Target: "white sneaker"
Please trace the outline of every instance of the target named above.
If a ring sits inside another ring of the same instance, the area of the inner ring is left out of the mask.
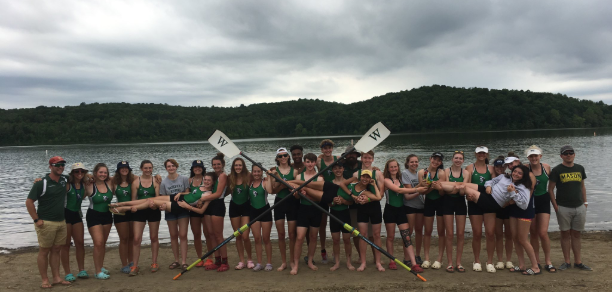
[[[491,273],[495,273],[496,271],[495,266],[494,268],[493,264],[486,264],[486,266],[487,272]]]
[[[481,272],[482,270],[481,264],[479,263],[473,263],[473,271],[477,272]]]

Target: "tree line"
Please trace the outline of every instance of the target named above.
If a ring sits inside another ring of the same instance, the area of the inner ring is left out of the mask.
[[[18,145],[152,142],[171,141],[204,141],[217,128],[233,138],[306,136],[362,134],[372,125],[381,120],[394,133],[445,131],[513,130],[594,127],[612,127],[612,106],[599,102],[574,98],[559,94],[504,89],[500,90],[481,88],[460,88],[441,85],[433,85],[387,94],[351,104],[305,99],[273,103],[263,103],[234,107],[171,106],[166,104],[136,103],[82,103],[78,106],[52,107],[43,106],[21,109],[0,109],[0,146]]]

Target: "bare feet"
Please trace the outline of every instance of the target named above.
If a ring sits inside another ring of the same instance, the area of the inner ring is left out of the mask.
[[[352,265],[350,260],[347,260],[347,267],[350,271],[354,271],[355,269],[356,268]]]
[[[313,262],[309,261],[308,266],[311,270],[316,271],[318,270],[318,267],[311,263]]]
[[[376,266],[378,271],[380,272],[384,272],[385,270],[381,264],[379,263],[377,263]]]
[[[366,263],[362,263],[357,269],[358,272],[360,272],[364,271],[366,267]]]
[[[287,266],[286,267],[286,263],[282,263],[280,267],[276,269],[278,270],[276,271],[280,271],[278,272],[285,270]]]
[[[296,275],[298,274],[298,270],[297,267],[295,267],[291,269],[290,274],[292,275]]]
[[[330,271],[334,271],[338,269],[339,267],[339,262],[336,262],[336,264],[330,268]]]

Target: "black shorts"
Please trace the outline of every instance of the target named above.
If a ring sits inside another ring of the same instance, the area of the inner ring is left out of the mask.
[[[97,225],[108,225],[112,224],[113,220],[111,212],[99,212],[92,209],[88,209],[86,215],[87,227],[90,228]]]
[[[113,220],[115,224],[126,222],[130,222],[133,221],[133,215],[131,211],[127,211],[126,210],[125,215],[117,215],[113,214]]]
[[[381,224],[382,222],[382,212],[379,200],[373,202],[367,203],[363,205],[358,205],[357,220],[358,223],[362,223]]]
[[[471,201],[468,201],[468,215],[483,215],[486,213],[496,213],[496,211],[484,210],[477,204]],[[483,193],[485,195],[492,198],[490,194],[486,194],[486,187],[478,185],[478,190],[481,194],[482,197]],[[494,198],[493,201],[495,201]]]
[[[250,213],[250,205],[248,201],[242,204],[237,204],[233,201],[230,201],[229,206],[229,216],[230,218],[243,217],[249,217]]]
[[[216,216],[220,217],[224,217],[226,213],[226,208],[224,200],[220,199],[215,199],[210,202],[210,203],[204,212],[204,215]]]
[[[140,210],[134,213],[133,212],[132,218],[134,222],[157,222],[161,221],[161,211],[158,209],[154,210],[152,209],[143,209],[145,210]]]
[[[83,223],[82,218],[80,212],[75,212],[65,208],[64,211],[65,218],[66,224],[72,224]]]
[[[505,208],[509,208],[510,216],[511,217],[515,218],[528,219],[533,219],[535,216],[534,200],[534,196],[531,196],[527,209],[524,210],[520,208],[515,204],[511,204]]]
[[[282,203],[278,204],[283,198],[276,197],[274,203],[276,206],[274,210],[274,221],[280,220],[284,220],[291,221],[296,221],[298,216],[298,212],[299,200],[292,196],[290,198],[286,198]]]
[[[467,215],[466,201],[464,196],[453,197],[449,195],[446,195],[441,198],[442,200],[442,211],[443,215]]]
[[[498,219],[505,220],[509,219],[510,215],[510,209],[508,208],[510,206],[507,206],[507,207],[498,209],[496,212],[496,218]]]
[[[255,209],[254,207],[250,206],[250,215],[249,215],[251,219],[254,219],[266,211],[270,209],[270,205],[268,203],[267,205],[259,209]],[[272,222],[272,211],[268,212],[263,216],[256,221],[258,222]]]
[[[497,213],[495,212],[501,208],[501,207],[495,200],[492,196],[486,193],[486,188],[483,186],[478,185],[478,190],[480,193],[479,200],[478,198],[477,206],[482,210],[483,214],[490,213]]]
[[[313,227],[319,228],[321,224],[321,211],[316,207],[312,205],[307,205],[301,204],[299,208],[298,215],[297,226],[306,228]]]
[[[384,211],[383,218],[385,224],[394,223],[398,225],[405,224],[409,223],[408,222],[407,217],[405,211],[403,207],[396,207],[389,205],[391,204],[386,204]]]
[[[350,213],[349,209],[347,209],[339,211],[331,209],[330,212],[331,214],[341,220],[342,222],[351,224],[350,223],[351,219],[350,217]],[[330,231],[331,233],[340,232],[344,233],[348,233],[350,232],[343,227],[343,226],[344,225],[339,223],[335,220],[330,218]]]
[[[544,195],[534,196],[535,212],[535,214],[545,213],[547,214],[551,214],[551,202],[550,195],[547,191]]]
[[[442,205],[443,198],[442,197],[435,200],[432,200],[428,198],[425,199],[424,216],[426,217],[443,216],[443,212]]]
[[[323,193],[320,203],[321,206],[328,206],[332,203],[334,198],[337,196],[339,188],[341,188],[339,186],[331,182],[324,182]]]
[[[408,206],[404,206],[405,213],[408,214],[422,214],[424,213],[424,209],[413,208],[413,207]]]

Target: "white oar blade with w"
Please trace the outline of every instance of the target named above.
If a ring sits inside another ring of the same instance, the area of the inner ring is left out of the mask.
[[[239,155],[241,151],[237,147],[222,131],[216,130],[209,138],[208,140],[210,144],[229,158]]]
[[[355,145],[354,148],[358,151],[363,152],[367,152],[373,149],[388,137],[391,133],[389,129],[384,126],[381,121],[372,127]]]

